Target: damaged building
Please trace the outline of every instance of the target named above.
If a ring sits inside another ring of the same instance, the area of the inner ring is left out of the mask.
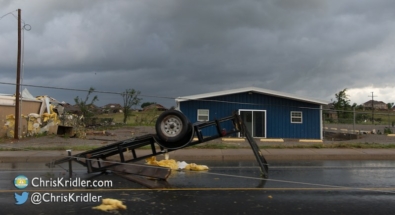
[[[19,138],[34,136],[40,134],[67,134],[71,136],[84,137],[85,133],[83,124],[77,115],[71,114],[64,112],[63,104],[48,96],[38,96],[36,97],[32,96],[28,90],[24,89],[21,94],[20,106],[19,133]],[[0,137],[14,138],[15,119],[15,95],[0,95],[0,120],[3,125],[0,129]]]

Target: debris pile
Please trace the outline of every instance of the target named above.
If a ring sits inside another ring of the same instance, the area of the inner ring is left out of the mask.
[[[73,136],[80,138],[86,138],[85,130],[85,126],[81,118],[74,114],[70,114],[65,112],[63,107],[64,103],[61,103],[50,97],[45,95],[43,96],[33,97],[27,89],[24,89],[22,93],[22,102],[23,106],[21,109],[23,112],[19,121],[21,131],[19,138],[34,136],[45,133],[58,134],[59,126],[61,131],[67,131]],[[3,129],[0,133],[4,134],[9,138],[14,138],[15,115],[7,109],[3,109],[1,117],[5,117],[5,121]],[[15,96],[2,96],[0,104],[6,105],[6,108],[15,105]]]
[[[191,163],[189,164],[184,161],[180,162],[173,159],[168,159],[157,161],[155,156],[153,156],[151,157],[146,159],[146,163],[150,165],[160,166],[165,167],[171,168],[173,170],[183,170],[202,171],[210,169],[205,165],[199,165],[195,163]]]
[[[75,114],[65,113],[61,113],[59,117],[60,121],[58,125],[60,128],[68,130],[69,132],[64,131],[61,133],[66,134],[67,132],[69,136],[72,137],[82,138],[86,138],[86,132],[85,125],[83,122],[83,118],[82,116],[80,117]],[[58,134],[59,132],[59,127],[58,129]]]
[[[6,136],[8,137],[12,137],[10,138],[14,137],[14,130],[15,120],[15,116],[12,114],[6,116],[6,123],[4,124],[4,128],[6,131]]]

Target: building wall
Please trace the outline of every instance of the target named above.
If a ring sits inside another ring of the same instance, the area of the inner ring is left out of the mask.
[[[387,104],[383,102],[379,101],[378,102],[374,102],[373,104],[373,108],[375,109],[383,109],[387,110],[388,108]],[[363,107],[369,109],[371,109],[372,107],[372,102],[370,101],[371,102],[367,102],[363,104]]]
[[[179,109],[185,114],[192,123],[197,122],[197,109],[210,109],[209,120],[213,120],[232,115],[233,112],[241,109],[262,110],[266,110],[266,138],[276,138],[321,139],[321,122],[320,105],[272,96],[255,93],[250,94],[248,92],[242,93],[206,98],[202,101],[196,100],[179,102]],[[291,123],[291,111],[301,111],[303,115],[303,124]],[[216,133],[214,127],[203,132],[203,135],[212,135]],[[231,129],[231,125],[223,125],[227,129]],[[215,102],[217,101],[227,101],[225,102]]]
[[[15,106],[13,105],[1,105],[0,103],[0,124],[1,122],[0,131],[0,137],[5,137],[7,129],[4,126],[6,122],[6,116],[11,114],[15,115]],[[31,113],[39,113],[40,108],[41,104],[41,101],[22,101],[21,105],[21,114],[25,115],[26,116]],[[20,122],[20,127],[22,132],[26,132],[27,130],[27,122],[28,121],[21,117]]]

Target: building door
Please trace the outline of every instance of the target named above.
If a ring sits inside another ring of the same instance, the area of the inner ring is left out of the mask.
[[[264,110],[253,110],[239,109],[239,114],[242,120],[245,124],[247,128],[247,129],[253,137],[266,137],[266,111]],[[240,137],[244,137],[244,134],[240,134]]]

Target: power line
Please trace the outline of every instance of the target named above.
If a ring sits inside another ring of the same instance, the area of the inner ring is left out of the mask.
[[[196,99],[185,97],[180,97],[162,96],[154,95],[140,94],[139,96],[143,97],[147,97],[165,99],[169,99],[173,100],[177,99],[181,99],[193,101],[212,102],[224,103],[229,104],[239,104],[257,106],[267,106],[286,107],[290,107],[304,109],[321,110],[325,110],[321,108],[308,107],[294,106],[286,105],[268,104],[260,103],[238,102],[221,100],[207,99]],[[25,86],[41,88],[63,90],[72,91],[89,92],[90,90],[71,88],[47,86],[38,85],[24,84],[20,86]],[[92,92],[98,93],[111,94],[119,95],[123,95],[124,92],[115,92],[107,91],[93,90]],[[15,85],[14,83],[4,82],[0,82],[0,84],[11,85]]]
[[[17,16],[15,14],[12,14],[16,11],[18,10],[16,10],[8,13],[7,13],[0,17],[0,20],[6,16],[11,14],[11,15],[15,16],[13,17],[18,20]]]
[[[26,84],[21,84],[21,86],[35,87],[39,88],[54,89],[63,90],[72,91],[76,91],[89,92],[89,90],[82,89],[70,88],[57,87],[49,86],[36,85]],[[119,95],[123,94],[118,92],[102,91],[94,90],[93,92],[100,93],[115,94],[119,94]],[[14,83],[4,82],[0,82],[0,84],[11,85],[15,85]]]
[[[31,30],[31,26],[29,24],[25,24],[25,22],[22,18],[21,21],[23,23],[22,28],[24,30],[30,31]],[[0,20],[6,16],[8,15],[12,15],[17,21],[18,19],[18,17],[13,13],[16,11],[14,11],[12,12],[7,13],[0,17]],[[15,10],[17,11],[19,10]]]

